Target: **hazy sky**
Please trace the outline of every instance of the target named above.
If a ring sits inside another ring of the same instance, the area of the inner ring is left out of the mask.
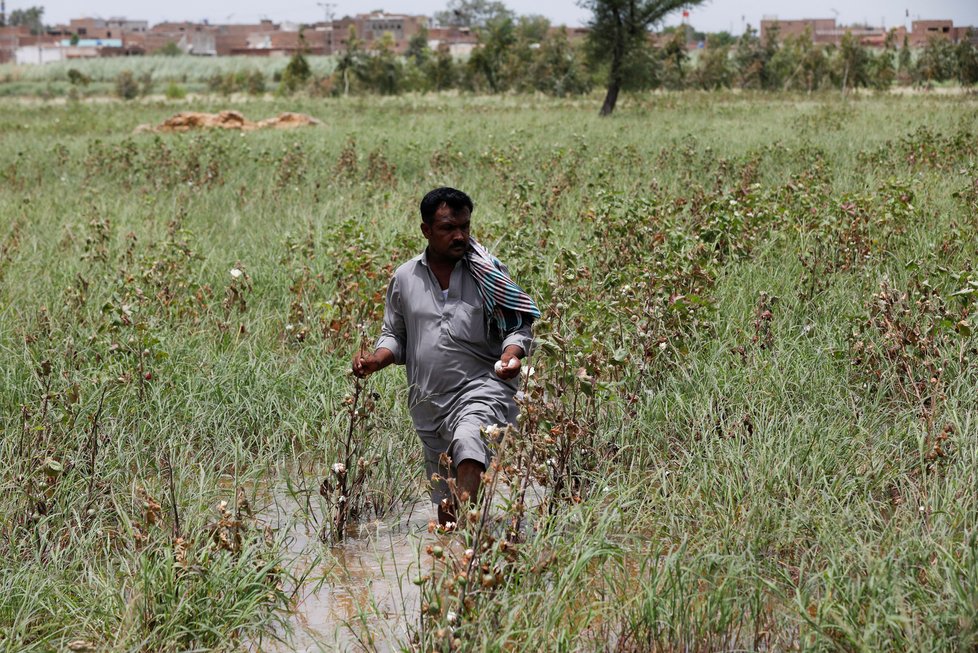
[[[907,9],[911,18],[951,18],[956,25],[978,25],[978,0],[907,0],[903,1],[871,0],[848,2],[841,0],[815,0],[787,3],[782,0],[744,0],[738,1],[710,0],[690,10],[690,23],[697,28],[706,31],[728,30],[740,34],[745,22],[756,26],[762,17],[771,15],[782,19],[837,16],[841,23],[866,22],[877,25],[881,22],[887,27],[903,25]],[[7,11],[39,4],[45,7],[45,19],[47,23],[66,22],[70,17],[91,16],[102,17],[121,16],[148,20],[152,23],[168,20],[209,20],[213,22],[253,22],[265,17],[275,21],[312,22],[323,18],[326,9],[316,0],[166,0],[159,2],[124,0],[6,0]],[[379,9],[394,13],[431,14],[444,8],[448,0],[333,0],[336,17]],[[543,14],[555,23],[578,25],[586,23],[589,13],[570,0],[504,0],[505,4],[520,14],[531,13]],[[667,20],[665,24],[677,24],[680,19],[678,13]]]

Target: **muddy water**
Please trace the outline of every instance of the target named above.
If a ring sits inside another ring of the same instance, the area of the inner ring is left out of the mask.
[[[319,541],[316,519],[309,518],[316,511],[308,500],[309,491],[297,494],[271,491],[266,495],[269,504],[259,512],[258,519],[279,533],[287,535],[292,575],[298,578],[291,633],[277,632],[280,641],[252,642],[251,650],[266,653],[337,651],[399,651],[405,647],[412,631],[417,628],[420,611],[420,591],[411,580],[431,571],[431,558],[423,552],[428,544],[438,542],[444,546],[461,546],[452,536],[429,534],[429,522],[435,518],[433,507],[426,499],[405,507],[387,518],[359,524],[339,546],[326,546]],[[539,507],[545,493],[544,488],[531,483],[524,498],[529,512]],[[492,512],[503,514],[508,492],[502,489],[494,497]]]
[[[434,515],[430,503],[423,501],[407,507],[391,518],[360,524],[341,545],[330,547],[320,543],[317,530],[303,523],[294,523],[298,507],[294,501],[278,497],[270,508],[264,512],[263,521],[280,530],[291,529],[291,552],[296,560],[293,575],[309,574],[297,590],[292,636],[280,635],[286,642],[262,642],[256,649],[264,652],[283,653],[287,651],[315,652],[322,651],[397,651],[409,636],[408,626],[416,626],[419,610],[419,590],[410,580],[419,575],[425,556],[423,547],[437,537],[428,533],[428,524]]]

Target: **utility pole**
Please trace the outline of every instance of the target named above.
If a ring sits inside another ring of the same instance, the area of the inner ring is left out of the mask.
[[[0,27],[6,27],[6,17],[5,4],[5,0],[0,0]]]
[[[332,23],[333,17],[333,12],[337,4],[330,2],[317,2],[317,5],[323,9],[325,13],[325,20],[327,24]]]

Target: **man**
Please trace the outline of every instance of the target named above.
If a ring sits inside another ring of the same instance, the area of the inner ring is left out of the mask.
[[[517,408],[514,400],[523,359],[530,351],[532,321],[541,315],[532,300],[510,279],[506,268],[469,235],[473,201],[463,192],[450,188],[438,188],[428,193],[421,202],[421,230],[428,244],[423,253],[396,269],[387,289],[383,329],[373,354],[353,356],[353,374],[362,378],[392,364],[406,365],[411,417],[423,446],[428,477],[438,474],[439,480],[432,480],[432,501],[437,504],[439,521],[444,525],[455,520],[459,508],[444,479],[454,476],[459,501],[474,500],[492,453],[481,436],[482,427],[516,423]],[[451,468],[446,467],[441,454],[447,454]]]

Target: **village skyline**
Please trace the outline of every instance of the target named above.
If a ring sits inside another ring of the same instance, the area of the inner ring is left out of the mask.
[[[123,0],[96,0],[82,4],[69,0],[53,0],[46,2],[7,2],[7,13],[35,5],[44,6],[46,24],[67,23],[70,19],[86,17],[106,19],[123,17],[134,20],[146,20],[150,25],[167,22],[207,22],[215,24],[256,23],[261,21],[312,24],[323,21],[329,16],[335,19],[379,11],[393,14],[433,16],[446,8],[446,0],[390,1],[367,6],[356,2],[284,2],[271,7],[252,0],[233,2],[229,0],[213,0],[203,5],[187,0],[175,0],[163,6],[151,5],[136,6]],[[955,0],[915,1],[900,3],[872,0],[853,6],[831,0],[816,0],[788,7],[773,0],[747,0],[737,3],[713,2],[690,8],[685,16],[677,10],[661,23],[664,28],[686,23],[702,31],[741,34],[747,25],[757,29],[762,19],[796,20],[834,18],[839,24],[850,25],[860,24],[886,28],[911,27],[912,20],[949,19],[957,25],[978,25],[978,3]],[[517,15],[543,15],[554,25],[585,26],[591,13],[574,2],[555,0],[507,0],[504,4]]]

